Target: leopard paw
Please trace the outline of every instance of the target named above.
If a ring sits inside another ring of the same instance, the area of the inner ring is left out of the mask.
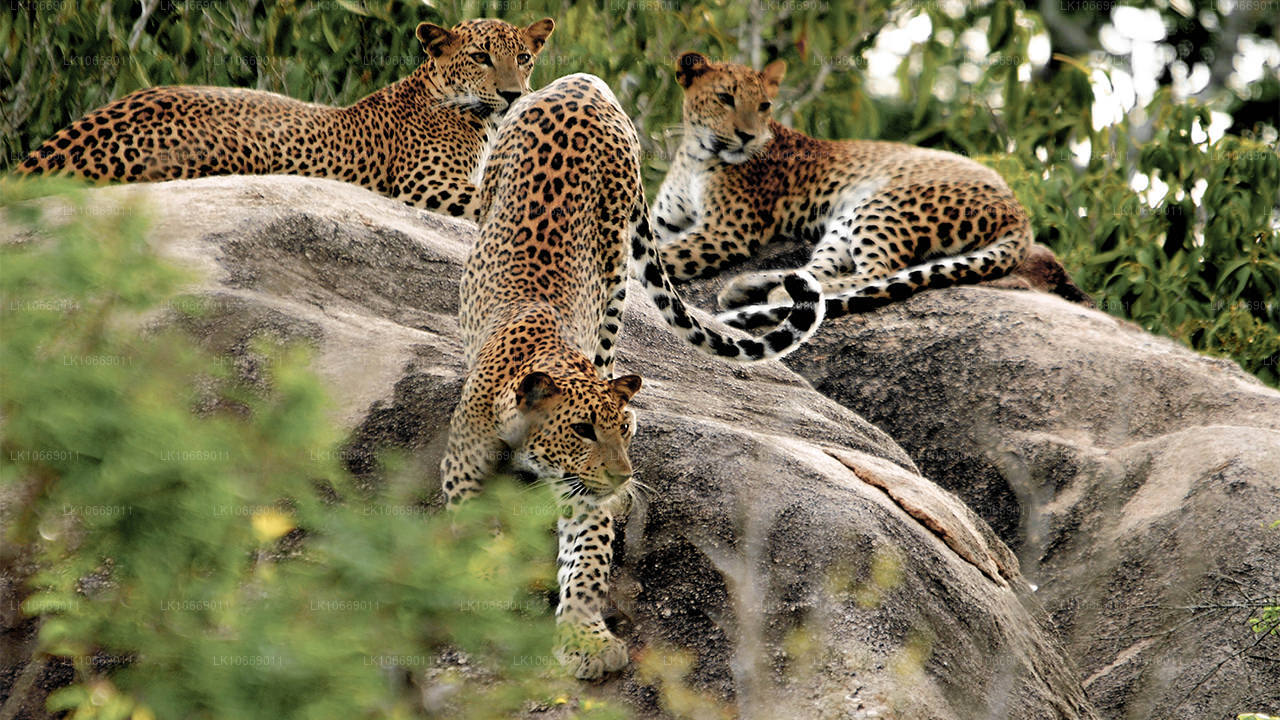
[[[574,628],[560,643],[555,652],[556,657],[563,667],[576,678],[583,680],[596,680],[606,673],[620,670],[628,664],[629,660],[627,645],[599,623],[600,627]]]

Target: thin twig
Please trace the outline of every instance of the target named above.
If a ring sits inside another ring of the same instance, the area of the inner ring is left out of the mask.
[[[789,102],[786,116],[789,124],[796,108],[803,107],[822,93],[825,88],[825,83],[834,66],[833,59],[843,58],[851,54],[861,41],[861,37],[855,37],[839,48],[831,56],[823,58],[816,74],[808,89],[798,97]]]
[[[1261,598],[1256,600],[1245,597],[1246,602],[1240,603],[1202,604],[1176,606],[1156,604],[1145,604],[1132,606],[1136,609],[1153,609],[1194,611],[1240,609],[1256,610],[1260,607],[1280,602],[1275,599]]]
[[[149,18],[159,4],[159,0],[139,0],[141,7],[141,13],[139,17],[132,27],[128,40],[128,47],[131,52],[135,51]]]
[[[1267,638],[1268,634],[1262,634],[1247,647],[1225,658],[1218,663],[1203,676],[1196,684],[1191,687],[1178,703],[1174,705],[1173,710],[1181,707],[1192,695],[1199,688],[1214,675],[1218,672],[1219,669],[1229,661],[1240,657],[1251,651]]]

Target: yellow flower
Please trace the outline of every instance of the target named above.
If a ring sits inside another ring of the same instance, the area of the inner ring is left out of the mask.
[[[270,542],[280,537],[294,528],[292,521],[286,514],[276,510],[265,510],[254,513],[251,519],[253,529],[255,534],[261,542]]]

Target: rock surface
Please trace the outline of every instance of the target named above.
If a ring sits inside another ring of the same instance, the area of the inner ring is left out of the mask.
[[[1234,718],[1239,712],[1280,712],[1280,636],[1256,636],[1246,621],[1265,597],[1275,604],[1280,581],[1280,504],[1280,396],[1229,361],[1208,358],[1119,320],[1042,293],[967,287],[926,293],[867,315],[837,319],[824,325],[811,343],[784,361],[824,393],[885,430],[906,449],[925,475],[960,496],[1012,547],[1078,669],[1087,694],[1103,716],[1117,718]],[[713,297],[714,283],[696,289],[701,297]]]
[[[641,424],[631,453],[641,479],[654,490],[627,522],[615,596],[623,635],[647,667],[662,667],[670,648],[694,654],[693,684],[748,718],[1065,718],[1097,717],[1010,552],[986,524],[953,495],[921,476],[907,453],[882,431],[815,391],[783,365],[731,366],[697,355],[669,334],[637,285],[632,288],[618,371],[640,373],[646,383],[636,402]],[[302,178],[218,178],[96,190],[94,200],[111,204],[138,192],[156,209],[152,238],[162,253],[202,272],[193,294],[212,311],[189,326],[250,376],[255,370],[250,340],[263,333],[314,345],[315,369],[332,390],[335,419],[353,433],[348,465],[375,486],[378,478],[372,451],[389,446],[408,449],[432,482],[460,384],[456,282],[475,226],[425,213],[342,183]],[[620,677],[585,692],[620,698],[645,716],[662,716],[654,693],[633,667]]]

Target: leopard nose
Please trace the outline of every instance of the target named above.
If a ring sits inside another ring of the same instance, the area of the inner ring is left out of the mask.
[[[499,96],[503,98],[509,105],[515,102],[522,94],[520,91],[498,91]]]
[[[747,144],[757,136],[753,134],[746,133],[740,130],[736,130],[735,132],[737,136],[745,146]]]

